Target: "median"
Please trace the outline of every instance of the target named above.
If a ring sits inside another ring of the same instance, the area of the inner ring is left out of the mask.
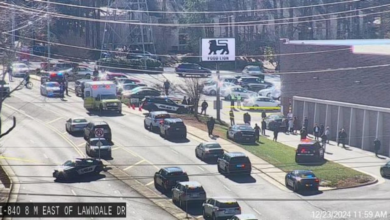
[[[267,162],[285,172],[288,172],[294,170],[312,170],[321,180],[321,187],[342,188],[347,188],[365,185],[375,182],[377,180],[369,175],[365,174],[353,169],[331,161],[325,160],[325,162],[318,165],[307,165],[297,164],[295,161],[295,154],[296,150],[294,148],[281,143],[275,142],[263,136],[260,139],[261,144],[256,145],[250,144],[242,144],[234,142],[233,143],[248,151]],[[207,130],[206,122],[208,118],[203,116],[195,117],[191,115],[180,115],[187,125],[200,129],[206,132]],[[218,137],[226,140],[232,142],[226,138],[226,133],[229,127],[225,122],[217,123],[214,129],[213,134]]]

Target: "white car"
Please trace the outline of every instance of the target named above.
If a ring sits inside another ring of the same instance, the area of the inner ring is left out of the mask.
[[[164,111],[155,111],[147,114],[146,115],[144,121],[144,127],[145,129],[149,129],[150,131],[154,131],[158,130],[158,129],[165,118],[170,118],[170,114],[168,112]]]
[[[84,131],[84,128],[87,126],[88,122],[85,118],[69,118],[66,122],[65,128],[66,126],[66,131],[70,133]]]
[[[61,95],[60,84],[57,82],[45,82],[45,83],[41,85],[40,90],[41,95],[43,96],[52,97],[59,96]]]
[[[277,100],[281,97],[281,92],[280,88],[273,86],[270,88],[264,89],[259,91],[258,94],[260,96],[264,96],[269,97],[274,99],[278,99]]]
[[[12,71],[12,75],[15,77],[25,77],[25,75],[29,72],[29,68],[26,64],[22,63],[13,63],[11,67]]]
[[[217,94],[217,84],[215,83],[216,84],[211,84],[204,86],[203,90],[203,94],[209,95],[213,95],[213,96]],[[233,87],[236,85],[232,83],[223,82],[225,83],[222,83],[221,87],[220,89],[222,90]]]
[[[264,73],[260,67],[258,66],[247,66],[243,69],[242,74],[244,75],[255,76],[264,75]]]
[[[241,99],[247,99],[252,97],[256,97],[257,95],[257,93],[250,91],[239,86],[233,86],[235,87],[228,88],[221,90],[221,96],[225,98],[225,100],[230,100],[232,93],[236,98],[238,94],[243,98]]]
[[[280,108],[280,102],[278,101],[276,101],[268,97],[260,96],[259,97],[255,97],[248,99],[243,102],[242,107],[245,109],[252,109],[259,110],[257,109],[275,110],[279,110]]]

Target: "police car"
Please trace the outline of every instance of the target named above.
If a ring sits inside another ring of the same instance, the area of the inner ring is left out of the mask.
[[[103,171],[104,166],[102,162],[102,161],[92,158],[78,158],[74,160],[69,160],[67,161],[63,164],[55,168],[53,173],[53,177],[57,179],[69,179],[74,178],[80,176],[92,174],[98,174],[102,171]]]
[[[162,111],[172,112],[181,114],[190,112],[189,111],[189,107],[191,106],[186,105],[178,104],[169,98],[165,97],[152,97],[146,96],[142,101],[142,108],[150,112],[157,111],[161,110]]]
[[[170,118],[170,115],[165,111],[154,111],[156,112],[152,112],[145,115],[144,123],[144,127],[145,129],[149,129],[150,131],[154,131],[158,129],[165,118]]]

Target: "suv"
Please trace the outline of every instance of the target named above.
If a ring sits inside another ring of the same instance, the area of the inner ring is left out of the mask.
[[[222,158],[218,158],[217,162],[218,170],[219,173],[227,174],[236,173],[242,173],[250,175],[251,171],[251,163],[249,159],[244,153],[238,152],[228,152],[230,153],[225,153]]]
[[[308,160],[315,162],[322,162],[324,159],[324,153],[325,151],[320,142],[308,139],[304,140],[302,140],[297,149],[295,159],[296,163],[300,163],[301,161]]]
[[[104,137],[107,141],[112,142],[112,135],[111,130],[107,122],[103,121],[100,121],[96,122],[92,122],[88,123],[88,124],[84,130],[84,138],[86,141],[92,138],[95,138],[95,129],[99,128],[103,128],[104,130]]]
[[[169,98],[165,97],[158,97],[146,96],[142,101],[142,108],[150,112],[159,110],[177,113],[182,114],[180,113],[185,113],[189,111],[188,106],[180,104],[178,104]]]
[[[210,69],[204,68],[197,64],[191,63],[180,63],[175,69],[176,73],[180,76],[186,77],[186,75],[198,75],[207,77],[211,76],[211,72],[212,73]]]
[[[193,181],[188,181],[184,182],[178,182],[174,188],[172,190],[172,202],[179,205],[179,207],[185,207],[186,203],[198,203],[203,204],[206,200],[207,197],[204,189],[200,183]]]
[[[160,136],[165,138],[168,139],[172,138],[173,137],[181,137],[182,139],[186,139],[187,131],[186,127],[182,119],[178,118],[165,118],[161,124],[160,125]]]
[[[157,130],[165,118],[170,118],[170,115],[165,111],[155,111],[157,112],[152,112],[145,115],[144,123],[144,127],[145,129],[149,129],[151,131]]]
[[[241,208],[238,203],[238,202],[234,200],[217,199],[209,198],[206,203],[203,204],[203,215],[204,219],[207,219],[211,217],[213,219],[227,218],[232,217],[236,215],[241,214]]]
[[[177,167],[168,167],[160,169],[158,172],[157,171],[154,175],[154,185],[156,189],[160,189],[161,188],[166,192],[171,189],[175,186],[177,182],[183,182],[189,181],[189,178],[186,172],[184,172],[181,168]]]
[[[246,89],[258,92],[260,90],[266,89],[271,87],[274,85],[271,83],[267,82],[262,79],[258,77],[242,77],[238,80],[238,84],[244,88],[246,88]]]

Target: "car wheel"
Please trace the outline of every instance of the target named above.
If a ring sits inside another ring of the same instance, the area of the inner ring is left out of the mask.
[[[385,176],[383,169],[380,169],[380,173],[382,177],[386,177]]]
[[[195,152],[196,158],[197,158],[201,159],[200,158],[198,154],[196,149]]]
[[[155,189],[159,190],[157,189],[159,189],[159,185],[156,183],[156,179],[154,179],[154,185]]]
[[[207,216],[205,211],[203,207],[202,215],[204,219],[207,219]]]
[[[149,128],[147,126],[144,120],[144,128],[147,129]]]
[[[217,220],[218,219],[213,212],[212,218],[213,220]]]
[[[184,76],[182,74],[178,74],[179,78],[180,77]]]
[[[67,126],[68,125],[65,125],[65,129],[69,134],[69,130]]]
[[[271,93],[269,93],[265,96],[267,97],[271,97]]]
[[[298,192],[299,190],[299,184],[298,184],[294,182],[293,186],[293,190],[294,192]]]
[[[183,207],[184,205],[181,199],[179,199],[179,207]]]
[[[152,133],[154,131],[153,126],[151,123],[149,126],[149,129]]]
[[[288,189],[289,187],[288,182],[286,177],[285,179],[285,185]]]
[[[296,158],[295,157],[295,162],[298,163],[300,163],[300,160]]]
[[[218,172],[222,174],[222,170],[218,164],[217,169],[218,167]]]
[[[230,133],[226,132],[226,136],[229,141],[231,138],[230,139],[229,134]]]
[[[86,78],[90,78],[92,76],[90,74],[86,74],[85,76]]]
[[[215,90],[211,90],[210,93],[210,95],[214,95],[212,96],[216,95],[216,91]]]

